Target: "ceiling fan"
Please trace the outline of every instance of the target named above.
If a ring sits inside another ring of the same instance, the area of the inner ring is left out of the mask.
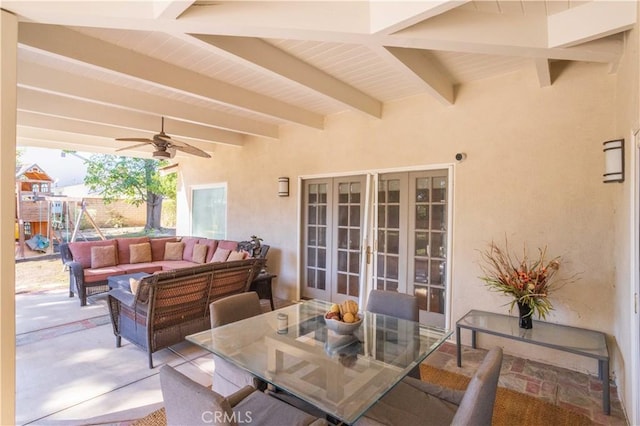
[[[173,139],[164,132],[164,117],[162,117],[161,132],[153,136],[153,139],[145,138],[115,138],[118,141],[143,142],[139,144],[115,150],[118,151],[132,149],[149,144],[153,145],[155,149],[153,156],[154,159],[169,159],[174,157],[177,151],[181,151],[190,154],[206,158],[212,158],[209,154],[199,149],[184,142]]]

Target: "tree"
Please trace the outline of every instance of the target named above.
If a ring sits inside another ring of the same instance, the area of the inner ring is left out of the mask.
[[[91,191],[95,191],[103,196],[106,204],[120,197],[137,206],[146,202],[147,210],[145,230],[161,228],[161,216],[162,202],[164,198],[176,199],[176,174],[160,175],[159,168],[168,164],[165,160],[161,161],[101,154],[91,156],[87,162],[87,174],[85,178],[85,183]]]

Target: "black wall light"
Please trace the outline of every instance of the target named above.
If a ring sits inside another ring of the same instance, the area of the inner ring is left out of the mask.
[[[624,182],[624,139],[617,139],[604,142],[603,145],[603,149],[605,156],[605,172],[603,176],[603,182],[607,183],[618,182]]]

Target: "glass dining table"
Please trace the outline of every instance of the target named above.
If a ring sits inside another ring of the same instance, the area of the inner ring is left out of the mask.
[[[331,303],[313,299],[243,320],[188,336],[187,340],[227,360],[277,388],[305,401],[344,423],[351,424],[430,354],[449,338],[451,331],[389,316],[367,312],[360,313],[362,324],[350,334],[338,334],[328,328],[323,315],[330,309]]]

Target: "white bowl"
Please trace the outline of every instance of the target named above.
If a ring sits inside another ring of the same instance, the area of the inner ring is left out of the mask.
[[[354,332],[359,328],[362,323],[362,316],[358,321],[351,323],[347,323],[334,319],[328,319],[324,317],[328,329],[331,330],[337,334],[344,335],[352,334]]]

